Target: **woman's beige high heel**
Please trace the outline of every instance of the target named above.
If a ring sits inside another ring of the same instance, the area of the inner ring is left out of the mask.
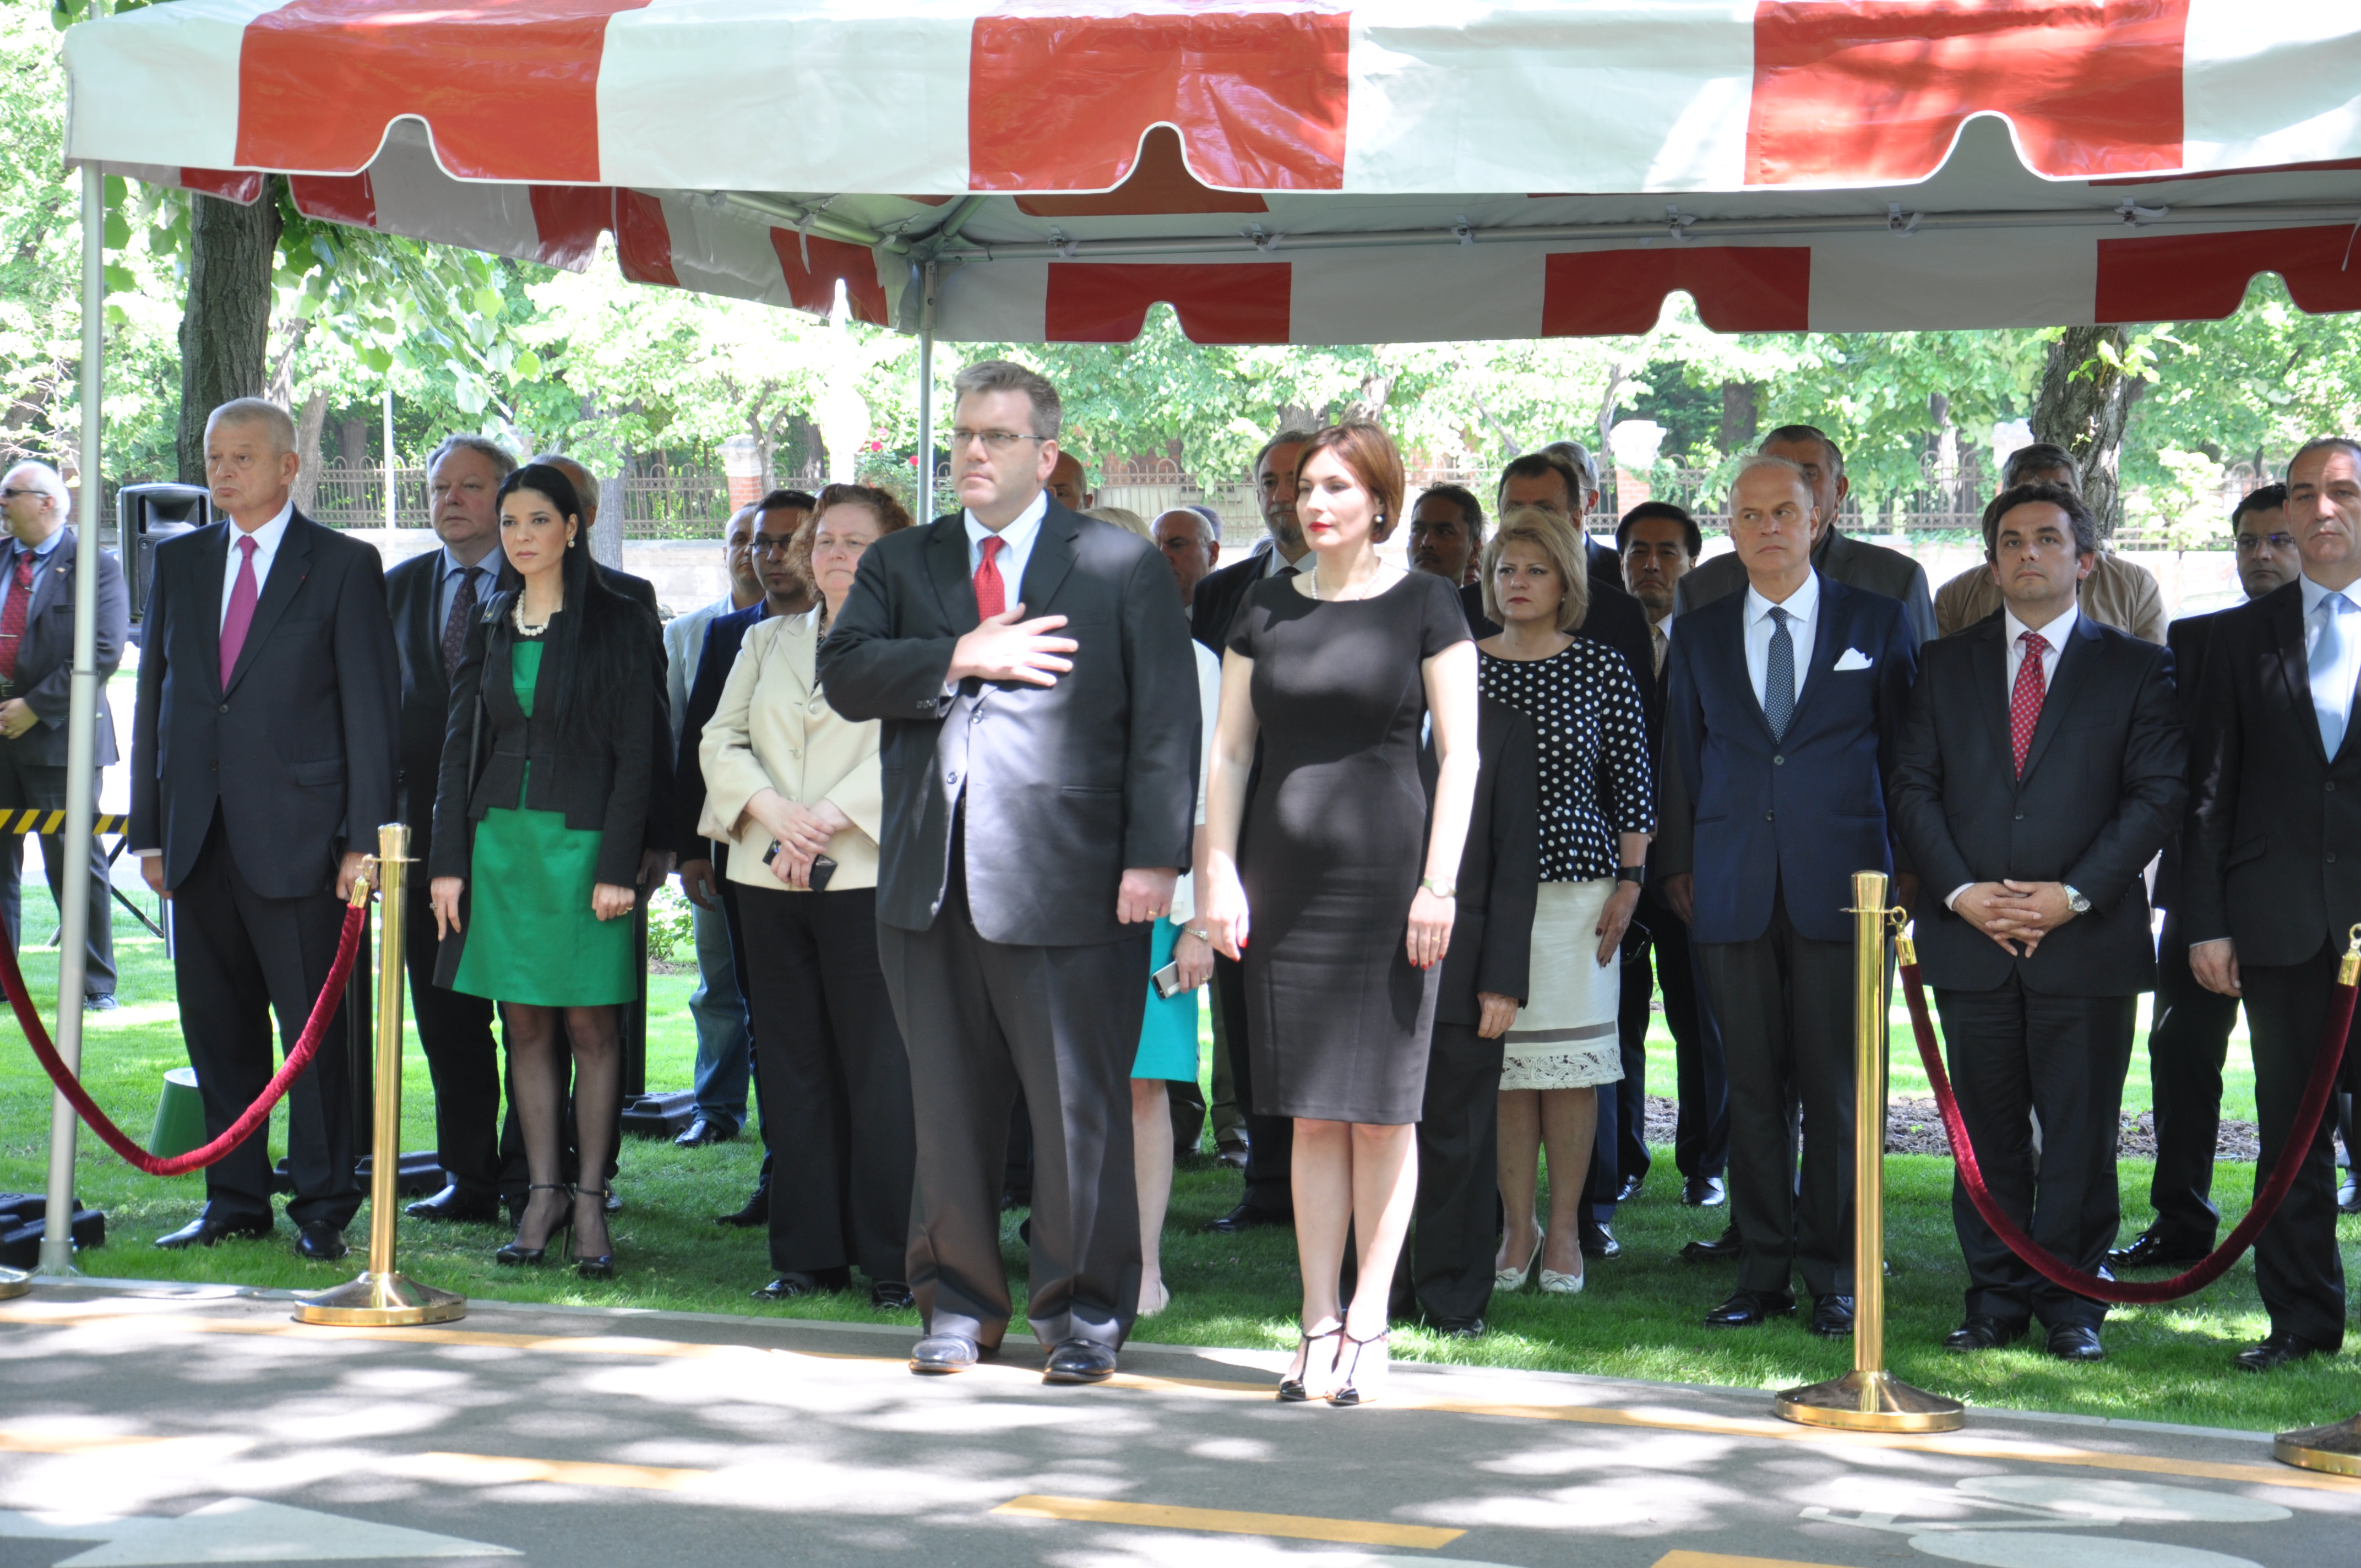
[[[1496,1269],[1494,1287],[1495,1291],[1512,1291],[1520,1289],[1540,1258],[1546,1238],[1545,1233],[1537,1227],[1532,1253],[1522,1266],[1514,1269],[1503,1268]]]

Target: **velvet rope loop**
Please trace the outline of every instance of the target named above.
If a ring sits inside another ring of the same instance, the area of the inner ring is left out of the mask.
[[[10,946],[0,943],[0,981],[35,1054],[58,1088],[98,1137],[130,1164],[147,1174],[168,1177],[181,1175],[217,1163],[254,1134],[313,1058],[343,999],[366,922],[366,903],[347,905],[335,959],[299,1040],[259,1097],[223,1134],[200,1148],[169,1158],[155,1157],[118,1128],[96,1104],[57,1054],[43,1020],[33,1004]]]
[[[2049,1281],[2084,1297],[2119,1304],[2151,1304],[2177,1299],[2200,1290],[2223,1276],[2267,1226],[2291,1189],[2325,1113],[2342,1064],[2356,1005],[2356,992],[2349,958],[2332,995],[2326,1028],[2287,1144],[2245,1218],[2210,1255],[2180,1276],[2156,1283],[2128,1283],[2095,1276],[2067,1266],[2045,1250],[2003,1212],[1985,1184],[1943,1062],[1916,963],[1901,966],[1914,1035],[1948,1135],[1959,1177],[1979,1215],[2020,1260]]]

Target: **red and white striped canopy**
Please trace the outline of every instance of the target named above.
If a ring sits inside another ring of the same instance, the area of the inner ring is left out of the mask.
[[[313,216],[580,268],[609,229],[629,278],[823,311],[840,279],[863,320],[916,327],[925,264],[935,264],[935,330],[959,340],[1122,341],[1163,301],[1198,342],[1320,344],[1643,332],[1675,289],[1722,331],[1962,328],[2224,316],[2267,269],[2309,311],[2361,309],[2361,3],[2350,0],[180,0],[71,29],[71,161],[250,201],[265,170],[289,173],[296,203]]]

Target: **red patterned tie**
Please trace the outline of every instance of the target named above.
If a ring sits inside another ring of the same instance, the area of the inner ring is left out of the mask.
[[[1005,546],[1005,541],[996,535],[989,535],[980,543],[981,562],[974,575],[973,585],[980,619],[989,619],[1003,614],[1006,608],[1004,580],[995,564],[995,557]]]
[[[36,557],[30,550],[19,549],[16,554],[14,579],[4,609],[0,609],[0,680],[13,680],[16,673],[21,642],[27,620]]]
[[[2049,646],[2041,635],[2028,630],[2019,637],[2025,650],[2011,697],[2010,713],[2011,739],[2016,776],[2023,776],[2031,740],[2037,728],[2046,694],[2043,662]]]

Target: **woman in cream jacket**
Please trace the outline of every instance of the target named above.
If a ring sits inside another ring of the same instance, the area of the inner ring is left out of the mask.
[[[857,1265],[879,1306],[910,1306],[905,1257],[915,1157],[909,1069],[880,967],[874,926],[881,821],[880,725],[844,719],[828,705],[815,676],[816,650],[851,587],[862,553],[883,533],[911,525],[893,496],[867,486],[829,485],[796,543],[823,601],[811,611],[765,620],[749,631],[699,749],[708,793],[701,831],[730,845],[727,874],[737,886],[747,972],[741,977],[752,1014],[761,1088],[774,1159],[768,1221],[773,1282],[754,1294],[771,1300],[847,1288]]]

